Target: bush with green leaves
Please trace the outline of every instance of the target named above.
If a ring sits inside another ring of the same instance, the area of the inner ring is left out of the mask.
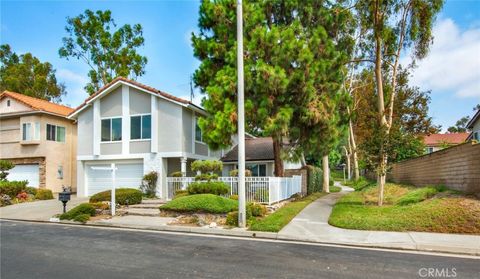
[[[207,194],[222,195],[226,195],[230,191],[229,187],[226,183],[219,181],[214,181],[198,182],[198,181],[190,184],[187,189],[189,194],[193,195],[198,194]]]
[[[191,165],[191,170],[195,172],[199,171],[203,174],[211,174],[215,172],[221,172],[223,168],[223,164],[221,161],[215,160],[195,160]]]
[[[5,194],[3,195],[7,195],[11,197],[15,197],[20,193],[26,190],[27,185],[29,181],[0,181],[0,195]]]
[[[78,215],[73,218],[73,221],[82,223],[86,223],[90,218],[91,216],[88,214],[80,214]]]
[[[267,211],[267,209],[265,205],[257,203],[249,203],[248,202],[247,207],[252,216],[257,217],[262,217],[266,215]]]
[[[85,215],[91,216],[95,216],[96,212],[95,208],[92,204],[88,203],[82,203],[73,208],[65,213],[61,214],[60,217],[61,220],[71,220],[76,218],[77,216],[87,214]]]
[[[177,190],[174,195],[173,199],[174,199],[185,196],[189,195],[188,191],[186,190]]]
[[[157,188],[158,174],[156,171],[152,171],[143,176],[142,183],[140,187],[141,190],[147,197],[152,198],[156,197]]]
[[[34,196],[36,195],[38,190],[36,189],[38,188],[32,187],[26,187],[25,191],[29,194]]]
[[[47,200],[54,199],[52,191],[49,189],[45,189],[42,188],[38,189],[35,195],[35,199],[42,200]]]
[[[6,178],[8,175],[10,169],[14,168],[15,165],[11,162],[7,160],[0,160],[0,181],[4,181],[8,180]]]
[[[322,192],[323,188],[323,172],[320,168],[313,166],[308,165],[307,168],[308,173],[307,178],[307,194],[311,194],[317,192]]]
[[[182,172],[178,171],[176,172],[174,172],[169,175],[172,177],[183,177],[183,176]]]
[[[229,213],[228,212],[226,219],[226,224],[230,226],[238,226],[238,211],[233,211]],[[251,208],[247,206],[246,209],[246,219],[248,224],[248,220],[252,218],[253,215],[252,214]]]
[[[218,179],[218,175],[214,173],[210,174],[206,174],[202,173],[195,176],[195,180],[198,181],[207,181],[216,180]]]
[[[129,188],[119,188],[115,190],[115,198],[117,204],[124,205],[140,204],[142,200],[143,195],[141,191],[137,189]],[[111,189],[106,191],[100,192],[91,196],[89,202],[111,201]]]
[[[238,169],[234,169],[229,171],[229,175],[232,177],[237,177],[239,172],[238,173]],[[252,175],[252,174],[251,170],[247,169],[245,169],[245,177],[251,177]]]
[[[180,212],[199,213],[207,213],[222,214],[230,212],[238,209],[238,201],[211,194],[200,194],[196,195],[190,195],[178,198],[170,201],[159,208],[162,211]]]
[[[237,200],[238,202],[239,196],[237,195],[232,195],[228,198],[235,200]]]

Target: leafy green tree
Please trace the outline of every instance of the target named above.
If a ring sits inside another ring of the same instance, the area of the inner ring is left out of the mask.
[[[456,122],[454,126],[449,127],[447,130],[450,133],[464,133],[468,132],[466,126],[468,123],[470,119],[470,117],[468,116],[464,116],[466,117],[463,117]]]
[[[8,176],[9,172],[10,169],[14,168],[15,165],[11,162],[7,160],[0,160],[0,181],[4,181],[8,180],[5,178]]]
[[[113,19],[110,10],[103,11],[99,10],[95,12],[87,9],[84,13],[72,18],[67,18],[67,25],[65,28],[69,36],[63,38],[63,45],[59,50],[60,57],[68,59],[72,57],[83,61],[89,66],[90,70],[88,74],[90,81],[85,88],[88,93],[92,94],[111,81],[116,77],[120,76],[135,79],[145,73],[145,66],[147,62],[147,58],[138,53],[136,50],[144,44],[142,27],[139,23],[134,25],[126,24],[118,28]]]
[[[360,0],[355,4],[362,36],[361,48],[364,55],[355,60],[360,61],[372,62],[375,76],[377,111],[377,117],[379,124],[379,129],[377,134],[379,138],[379,152],[377,158],[377,182],[379,189],[378,205],[382,206],[384,188],[389,160],[387,150],[389,134],[393,126],[394,106],[397,93],[397,76],[400,66],[401,53],[407,49],[412,49],[412,61],[426,57],[432,40],[432,27],[436,17],[443,5],[444,0]]]
[[[345,32],[348,28],[349,12],[337,3],[333,4],[328,1],[279,1],[254,0],[244,2],[244,34],[245,106],[247,130],[254,133],[272,137],[274,142],[275,172],[276,176],[283,176],[283,158],[290,156],[299,157],[301,153],[316,153],[317,156],[329,153],[325,150],[320,154],[316,145],[330,141],[320,133],[334,128],[330,124],[337,123],[332,118],[335,113],[337,97],[343,77],[341,70],[349,59],[348,54],[350,39]],[[205,135],[204,139],[213,149],[231,145],[231,135],[236,132],[237,109],[236,104],[236,17],[234,0],[224,1],[202,1],[200,8],[199,28],[201,32],[192,35],[194,54],[202,63],[194,74],[194,82],[207,97],[202,104],[210,114],[198,122]]]
[[[55,74],[56,71],[50,63],[41,61],[30,53],[26,53],[19,56],[13,52],[8,44],[0,45],[0,91],[8,90],[44,100],[59,102],[61,100],[61,96],[65,94],[65,85],[57,81]]]

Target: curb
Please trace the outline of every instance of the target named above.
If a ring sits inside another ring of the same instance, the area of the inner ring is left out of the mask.
[[[84,224],[76,222],[63,220],[59,222],[54,222],[39,220],[27,220],[0,218],[0,220],[13,221],[69,225],[89,227],[101,227],[127,229],[170,232],[186,233],[216,236],[226,236],[242,238],[249,238],[277,240],[289,242],[299,242],[307,244],[315,244],[334,245],[346,247],[369,248],[383,249],[395,251],[404,251],[419,252],[438,253],[455,255],[480,256],[480,249],[449,246],[434,244],[417,243],[413,244],[407,243],[386,243],[382,244],[341,242],[321,241],[317,239],[308,237],[295,237],[269,232],[220,229],[196,227],[177,226],[161,225],[151,226],[115,224],[100,221],[88,222]]]

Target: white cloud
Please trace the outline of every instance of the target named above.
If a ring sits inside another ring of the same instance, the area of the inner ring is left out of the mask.
[[[57,69],[56,76],[59,78],[64,80],[68,82],[76,83],[85,85],[89,81],[87,77],[84,76],[71,71],[67,69],[59,69],[58,71]]]
[[[418,67],[413,71],[413,75],[411,80],[412,84],[420,86],[423,89],[431,89],[433,94],[437,91],[447,91],[454,92],[456,96],[464,98],[471,97],[480,97],[480,26],[473,25],[469,29],[462,31],[455,23],[452,19],[448,18],[439,21],[435,26],[433,31],[434,41],[429,54],[425,59],[417,62]],[[409,62],[407,58],[402,62]]]

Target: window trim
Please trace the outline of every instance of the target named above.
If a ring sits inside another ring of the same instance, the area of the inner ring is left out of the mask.
[[[129,115],[130,127],[130,140],[131,142],[135,142],[150,141],[152,137],[152,123],[151,118],[152,120],[152,114],[150,113],[142,113],[138,114],[131,114]],[[131,118],[133,117],[137,117],[140,116],[140,136],[141,138],[137,139],[132,139],[131,136],[132,125],[130,124],[132,123]],[[143,116],[150,116],[150,124],[151,128],[150,129],[150,138],[143,138],[142,139],[143,134]]]
[[[21,125],[21,141],[23,142],[27,142],[40,141],[41,137],[41,127],[40,122],[36,121],[32,122],[33,121],[29,121],[27,122],[22,122]],[[26,136],[24,140],[24,134],[25,130],[24,128],[26,124],[30,125],[29,129],[28,129],[30,133],[30,138],[29,140]]]
[[[114,116],[112,117],[101,117],[100,120],[100,143],[117,143],[122,142],[123,138],[123,120],[122,116]],[[121,137],[121,139],[119,140],[112,140],[112,125],[113,119],[120,119],[122,125],[120,126],[122,130]],[[103,141],[102,138],[102,121],[105,120],[110,120],[110,140],[108,141]]]
[[[65,126],[62,126],[54,124],[46,123],[45,127],[46,135],[45,140],[48,141],[62,143],[66,143],[66,141],[67,131]],[[50,139],[48,139],[48,125],[55,127],[55,138],[54,140]],[[64,139],[63,141],[59,141],[58,138],[58,128],[63,128],[64,130]]]
[[[195,143],[203,144],[206,145],[206,144],[203,140],[203,132],[199,126],[201,134],[201,141],[198,141],[196,138],[196,129],[199,117],[198,116],[194,116],[194,123],[193,127],[194,125],[193,138]]]

